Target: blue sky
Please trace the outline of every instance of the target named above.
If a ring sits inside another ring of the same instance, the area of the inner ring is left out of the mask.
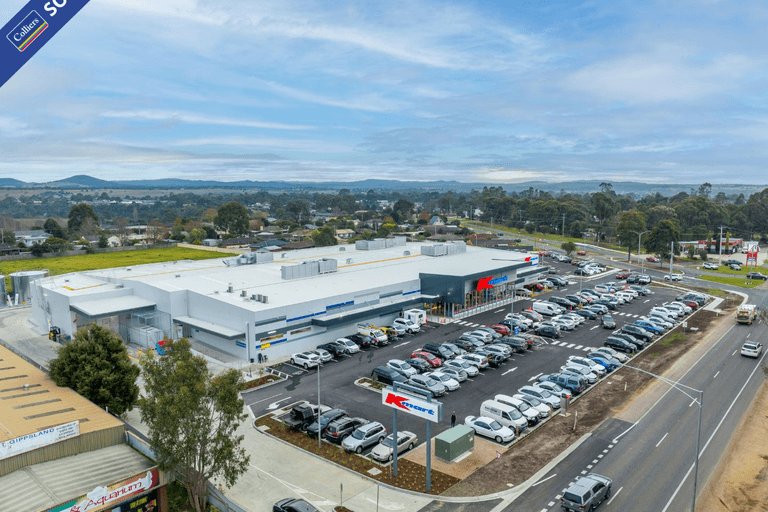
[[[614,1],[432,2],[259,2],[248,0],[93,0],[0,90],[0,176],[43,182],[82,173],[105,179],[177,177],[189,179],[327,181],[378,179],[478,181],[491,184],[533,180],[561,181],[581,179],[667,183],[765,183],[768,132],[767,45],[768,6],[760,2],[693,1],[635,2]],[[25,0],[2,0],[0,15],[3,24],[25,5]]]

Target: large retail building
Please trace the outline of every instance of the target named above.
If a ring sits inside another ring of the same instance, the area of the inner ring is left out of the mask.
[[[95,322],[106,326],[136,344],[151,346],[160,339],[186,337],[244,362],[287,355],[356,332],[358,323],[389,324],[405,310],[423,306],[431,316],[448,317],[479,305],[513,298],[515,289],[536,278],[541,269],[537,257],[513,251],[468,246],[460,242],[440,244],[407,243],[403,237],[358,242],[354,245],[326,247],[281,253],[257,252],[223,259],[167,262],[69,274],[36,280],[32,290],[33,320],[42,328],[58,327],[64,336],[72,336],[77,329]]]

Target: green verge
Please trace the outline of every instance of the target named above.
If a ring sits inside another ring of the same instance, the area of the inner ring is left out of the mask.
[[[173,247],[171,248],[153,249],[104,253],[48,258],[40,258],[0,262],[0,274],[8,274],[19,271],[47,269],[53,275],[92,270],[145,264],[181,260],[202,260],[229,257],[225,253],[185,248]]]
[[[491,227],[490,223],[486,223],[477,221],[469,221],[463,220],[461,225],[481,227],[487,229],[491,229],[497,232],[504,233],[532,238],[543,238],[554,241],[565,242],[584,243],[583,238],[578,238],[563,236],[551,233],[545,233],[537,232],[529,233],[525,230],[503,226],[499,226],[495,225]],[[626,253],[626,248],[616,244],[601,243],[599,247],[612,249]],[[529,240],[523,239],[523,242],[531,242],[536,246],[536,240]]]
[[[762,280],[753,280],[749,282],[743,277],[727,277],[712,275],[703,275],[698,277],[703,280],[745,288],[753,288],[766,282]]]

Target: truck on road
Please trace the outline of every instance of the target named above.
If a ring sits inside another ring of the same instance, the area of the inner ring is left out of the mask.
[[[736,314],[736,321],[741,324],[747,324],[751,325],[756,317],[757,309],[756,305],[752,304],[745,304],[738,307]]]

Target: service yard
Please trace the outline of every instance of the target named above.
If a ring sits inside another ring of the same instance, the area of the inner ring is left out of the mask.
[[[568,286],[446,324],[431,323],[422,328],[422,332],[396,339],[387,347],[366,349],[324,364],[319,370],[320,403],[345,410],[351,416],[380,422],[392,433],[392,410],[382,405],[380,391],[355,384],[359,379],[370,377],[372,369],[392,359],[408,359],[412,352],[428,342],[444,343],[480,326],[492,325],[503,319],[506,313],[530,308],[534,301],[545,300],[550,296],[562,296],[609,281],[618,281],[614,276],[615,270],[582,279],[568,274],[576,267],[568,264],[546,261],[562,275],[571,278]],[[500,461],[483,466],[450,490],[447,494],[474,495],[504,490],[525,480],[581,435],[598,425],[648,380],[644,375],[628,369],[621,369],[604,377],[602,382],[569,406],[569,413],[579,411],[576,431],[571,418],[558,417],[506,446],[478,437],[476,443],[491,443],[503,456]],[[481,403],[497,394],[514,395],[520,387],[534,383],[541,374],[556,372],[569,356],[584,355],[592,348],[601,346],[612,330],[602,329],[599,318],[585,322],[572,331],[564,331],[559,339],[548,339],[532,349],[514,354],[498,368],[490,368],[462,383],[459,389],[438,398],[443,404],[443,422],[431,425],[433,437],[450,427],[450,415],[455,410],[458,424],[468,415],[478,416]],[[318,370],[281,363],[271,368],[287,377],[285,381],[268,387],[242,393],[246,403],[257,418],[270,414],[257,422],[272,429],[279,428],[276,420],[288,412],[293,404],[301,401],[318,402]],[[701,336],[717,314],[707,311],[701,311],[677,320],[688,322],[688,327],[698,327],[698,332],[683,333],[680,325],[666,333],[663,339],[640,353],[631,363],[650,371],[662,371]],[[644,315],[653,307],[674,299],[681,290],[653,284],[650,295],[639,297],[611,312],[618,329]],[[420,446],[401,455],[401,460],[423,462],[426,433],[425,422],[406,414],[398,414],[398,430],[415,432]],[[317,440],[300,433],[292,433],[290,441],[316,453]],[[440,483],[433,491],[441,492],[457,481],[432,469]],[[356,470],[363,472],[378,465],[369,458]],[[488,471],[504,473],[503,478],[488,478]],[[332,459],[338,457],[323,446],[323,455]],[[389,468],[379,466],[381,471],[388,475]],[[721,307],[730,307],[726,301]]]

